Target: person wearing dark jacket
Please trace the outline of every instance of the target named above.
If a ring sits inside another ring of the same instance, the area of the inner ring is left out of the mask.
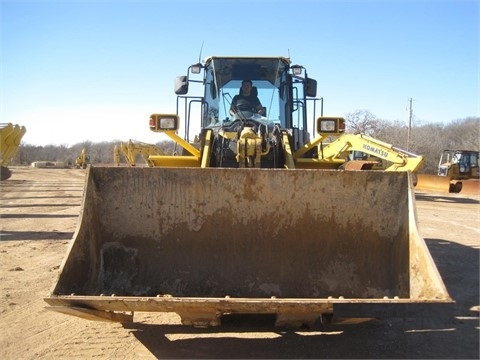
[[[240,90],[240,94],[234,96],[231,103],[230,112],[231,115],[235,115],[239,110],[243,113],[257,113],[264,116],[264,109],[260,101],[257,96],[256,89],[253,85],[251,80],[243,80],[242,85]]]

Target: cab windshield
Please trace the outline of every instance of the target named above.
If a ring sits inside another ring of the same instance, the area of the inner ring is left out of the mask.
[[[261,122],[276,123],[281,125],[285,116],[282,116],[282,108],[284,112],[286,99],[282,99],[280,90],[285,83],[286,75],[288,71],[288,61],[284,58],[215,58],[208,58],[206,63],[204,107],[203,116],[203,127],[208,128],[227,125],[236,119],[229,112],[233,98],[240,93],[242,81],[247,79],[252,81],[252,89],[256,92],[261,104],[265,109],[265,113],[262,117]]]
[[[279,92],[277,88],[267,81],[263,80],[256,80],[251,82],[253,83],[252,88],[255,92],[262,105],[266,110],[264,116],[273,122],[279,122]],[[242,80],[231,80],[220,90],[221,102],[219,112],[220,119],[226,120],[233,119],[229,112],[231,103],[234,96],[240,94],[240,91]]]

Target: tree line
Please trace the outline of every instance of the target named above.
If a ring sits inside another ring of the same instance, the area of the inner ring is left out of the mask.
[[[420,173],[436,173],[441,152],[445,149],[480,150],[480,117],[469,117],[452,121],[448,124],[438,123],[433,123],[421,125],[415,125],[410,128],[400,121],[389,121],[380,119],[367,110],[358,110],[345,116],[348,133],[363,133],[381,141],[391,144],[397,148],[420,155],[425,156],[425,162]],[[66,166],[74,166],[75,160],[80,154],[83,148],[85,148],[92,164],[114,164],[114,147],[120,143],[116,141],[94,143],[89,141],[85,141],[69,147],[61,145],[36,146],[22,143],[11,165],[29,165],[36,161],[64,162]],[[154,144],[166,154],[171,154],[174,150],[173,141],[164,140]],[[143,163],[140,158],[138,163]]]

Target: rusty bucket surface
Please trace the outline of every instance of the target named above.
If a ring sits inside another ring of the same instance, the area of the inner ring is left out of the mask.
[[[372,171],[289,170],[277,169],[107,168],[91,167],[88,173],[78,228],[51,295],[45,300],[59,311],[91,318],[110,318],[116,311],[176,311],[185,324],[218,325],[220,316],[225,313],[277,313],[277,324],[311,320],[319,316],[336,312],[343,317],[374,317],[379,314],[405,314],[405,305],[421,305],[413,311],[423,311],[433,304],[450,305],[451,301],[425,244],[416,229],[412,188],[409,174]]]

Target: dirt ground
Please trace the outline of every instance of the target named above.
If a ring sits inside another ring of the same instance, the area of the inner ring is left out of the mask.
[[[40,169],[14,166],[11,178],[1,182],[0,223],[0,359],[67,358],[136,359],[193,358],[459,358],[479,359],[479,303],[480,196],[416,193],[418,225],[448,290],[455,303],[453,316],[443,319],[397,319],[377,320],[355,325],[332,325],[311,329],[293,330],[274,328],[272,318],[256,316],[223,319],[222,327],[201,329],[180,325],[178,316],[171,313],[159,314],[145,313],[135,314],[135,324],[123,327],[122,324],[90,321],[49,311],[43,298],[49,295],[74,232],[79,213],[85,175],[85,170],[73,169]]]

